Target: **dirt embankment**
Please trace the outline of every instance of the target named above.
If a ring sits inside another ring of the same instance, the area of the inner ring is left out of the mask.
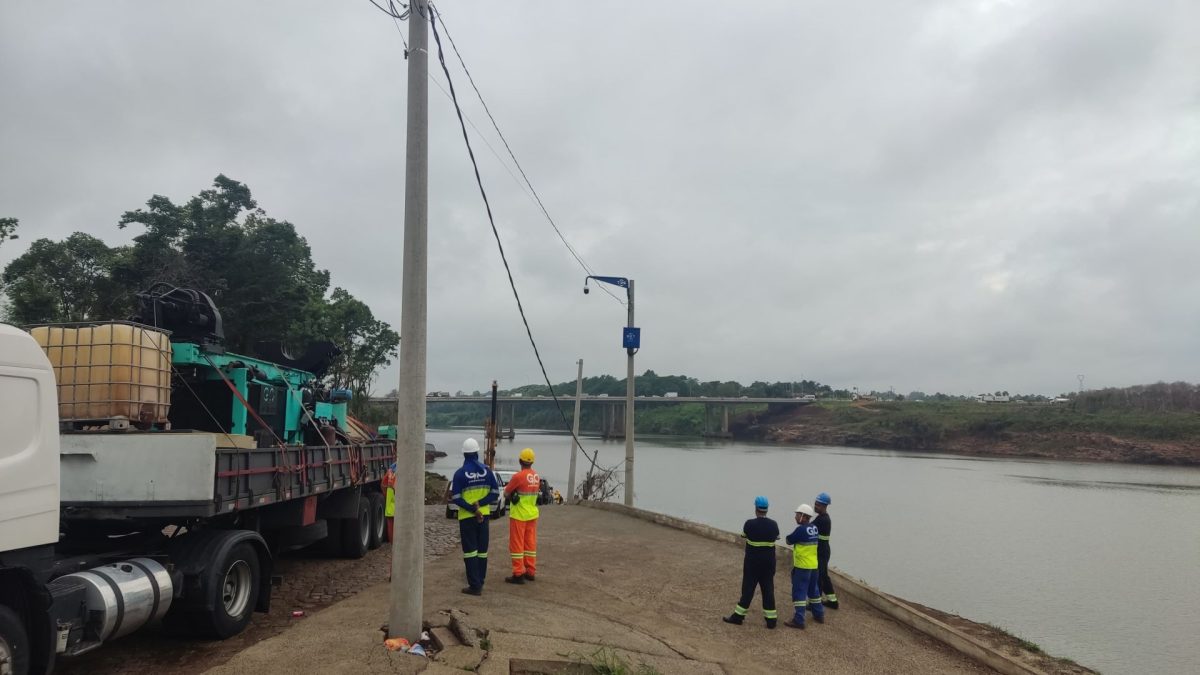
[[[845,446],[948,453],[973,456],[1026,457],[1062,460],[1097,461],[1163,465],[1200,466],[1200,439],[1173,441],[1146,440],[1085,431],[1021,431],[986,429],[977,431],[950,428],[933,432],[921,423],[902,419],[884,424],[872,424],[869,416],[876,414],[882,420],[889,414],[867,404],[854,407],[859,417],[851,422],[822,406],[809,406],[771,416],[763,415],[756,419],[744,419],[730,426],[736,439],[778,443]]]

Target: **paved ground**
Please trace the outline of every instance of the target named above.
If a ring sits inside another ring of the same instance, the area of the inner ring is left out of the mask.
[[[169,675],[200,672],[205,668],[222,663],[249,646],[281,633],[306,619],[292,619],[291,612],[300,608],[310,614],[332,604],[352,597],[365,589],[386,593],[386,586],[379,586],[390,575],[390,550],[385,547],[371,552],[362,560],[333,559],[305,551],[283,556],[277,562],[275,573],[283,575],[283,585],[274,591],[271,613],[255,614],[251,625],[243,634],[222,642],[209,642],[173,637],[155,629],[147,629],[107,645],[91,654],[63,662],[56,672],[71,675]],[[426,560],[459,548],[457,524],[444,518],[445,506],[426,506]]]
[[[477,669],[481,673],[508,673],[509,658],[582,659],[607,647],[631,664],[645,663],[663,673],[788,673],[819,669],[824,673],[901,672],[942,673],[987,672],[973,662],[873,610],[848,601],[821,626],[811,622],[808,631],[764,628],[757,603],[744,627],[729,626],[720,621],[737,599],[741,562],[739,548],[611,512],[568,506],[544,509],[539,535],[539,581],[519,587],[501,583],[504,572],[504,520],[492,531],[495,555],[484,597],[462,596],[463,570],[459,556],[445,556],[427,563],[424,605],[427,621],[444,626],[448,609],[460,609],[473,626],[489,630],[489,654],[457,646],[442,664],[384,651],[379,630],[387,615],[386,585],[380,585],[296,623],[291,630],[251,646],[208,673],[212,675],[292,675],[298,672],[454,672],[455,668]],[[777,603],[786,607],[788,584],[782,571],[777,577]]]

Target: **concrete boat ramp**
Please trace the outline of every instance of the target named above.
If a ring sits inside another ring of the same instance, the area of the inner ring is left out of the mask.
[[[545,661],[588,663],[618,659],[631,666],[628,672],[690,673],[841,673],[918,672],[922,673],[1045,672],[1033,661],[993,652],[991,662],[920,627],[890,607],[876,608],[869,594],[904,605],[867,587],[839,588],[842,609],[828,612],[823,626],[810,620],[808,630],[765,629],[757,597],[744,626],[727,625],[719,619],[731,612],[739,591],[742,552],[726,532],[621,507],[545,506],[539,525],[539,579],[517,587],[502,582],[508,571],[507,520],[493,521],[489,576],[482,598],[460,594],[464,581],[462,558],[452,553],[425,564],[424,616],[445,648],[434,660],[384,650],[382,642],[388,607],[388,585],[381,584],[298,622],[293,628],[244,650],[224,664],[208,671],[211,675],[325,673],[597,672],[581,668],[553,670]],[[790,611],[789,558],[781,554],[775,597],[783,619]]]

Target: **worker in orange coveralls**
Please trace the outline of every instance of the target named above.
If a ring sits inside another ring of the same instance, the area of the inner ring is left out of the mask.
[[[504,489],[509,508],[510,530],[510,550],[513,571],[512,576],[505,579],[506,583],[519,584],[535,581],[536,577],[537,558],[536,533],[539,514],[537,503],[540,490],[541,478],[532,468],[535,458],[534,451],[530,448],[524,448],[519,455],[521,470],[515,474]]]

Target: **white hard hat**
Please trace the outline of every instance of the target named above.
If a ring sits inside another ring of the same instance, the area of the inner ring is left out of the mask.
[[[480,449],[477,441],[473,438],[467,438],[462,445],[462,452],[464,455],[478,453]]]
[[[812,506],[806,504],[802,504],[797,507],[795,512],[807,515],[811,518],[816,517],[816,513]]]

